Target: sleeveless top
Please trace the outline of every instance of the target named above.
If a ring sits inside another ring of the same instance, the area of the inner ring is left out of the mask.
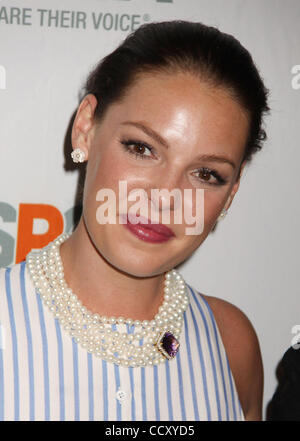
[[[205,298],[191,286],[187,284],[190,303],[184,314],[184,323],[180,339],[180,349],[175,359],[155,366],[139,367],[122,367],[105,361],[86,351],[61,327],[59,322],[43,303],[31,280],[25,261],[0,270],[0,420],[14,421],[81,420],[127,421],[142,420],[154,421],[245,420],[239,400],[235,384],[215,318]]]

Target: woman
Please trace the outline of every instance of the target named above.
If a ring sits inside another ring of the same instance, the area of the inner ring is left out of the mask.
[[[59,238],[40,252],[30,253],[25,261],[1,273],[1,324],[6,331],[6,347],[1,352],[1,397],[0,415],[2,419],[191,420],[261,420],[263,377],[261,355],[255,331],[247,318],[238,308],[223,300],[199,293],[184,281],[175,267],[184,261],[200,246],[221,217],[227,212],[238,189],[243,169],[265,138],[262,122],[263,115],[268,111],[267,92],[250,55],[233,37],[199,23],[175,21],[144,25],[131,35],[90,73],[72,128],[73,161],[87,161],[82,217],[72,235]],[[175,222],[172,216],[178,209],[174,199],[163,196],[161,200],[154,197],[152,189],[179,190],[193,215],[202,216],[202,229],[196,234],[187,234],[188,221]],[[143,209],[151,209],[150,225],[130,212],[134,207],[134,198],[127,197],[128,209],[124,211],[124,196],[120,191],[120,182],[127,184],[127,195],[139,189],[143,196]],[[116,222],[103,223],[101,189],[109,189],[116,197]],[[166,211],[171,215],[169,226],[162,216]],[[159,215],[159,225],[152,220],[152,211]],[[199,194],[204,198],[201,212]]]

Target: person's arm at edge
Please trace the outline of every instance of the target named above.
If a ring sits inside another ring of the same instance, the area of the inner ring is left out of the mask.
[[[232,304],[224,300],[214,297],[204,295],[214,314],[222,339],[234,379],[245,418],[248,421],[262,421],[263,385],[264,381],[263,376],[263,366],[259,342],[255,331],[250,321],[244,313],[238,308]]]

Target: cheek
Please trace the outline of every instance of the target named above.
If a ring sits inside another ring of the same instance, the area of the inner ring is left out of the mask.
[[[210,231],[216,222],[220,212],[224,206],[229,195],[230,191],[228,189],[227,191],[223,190],[224,191],[216,192],[213,194],[205,194],[204,211],[204,219],[205,223],[204,225],[205,231]]]
[[[182,224],[182,232],[186,245],[190,252],[197,248],[206,238],[215,225],[220,212],[222,209],[228,196],[228,191],[220,190],[209,190],[205,190],[200,204],[199,201],[193,203],[193,218],[195,223],[191,225],[186,223]],[[193,234],[189,233],[193,230]],[[198,231],[203,231],[200,233],[196,232]]]
[[[86,181],[85,182],[85,187],[89,189],[89,191],[95,193],[101,188],[107,188],[111,189],[115,191],[118,187],[119,180],[125,180],[128,172],[125,162],[120,160],[116,155],[111,154],[111,149],[105,149],[105,150],[94,155],[90,157],[87,169]]]
[[[87,169],[86,178],[84,187],[83,204],[86,219],[90,225],[94,224],[96,221],[96,214],[97,209],[101,203],[96,200],[97,192],[101,189],[109,189],[113,191],[116,198],[116,208],[118,214],[119,200],[123,193],[119,194],[120,186],[120,181],[125,181],[127,190],[127,198],[130,191],[137,188],[146,189],[148,180],[142,170],[119,155],[110,153],[108,148],[99,154],[90,157]],[[128,207],[134,202],[128,202]],[[124,190],[124,183],[121,189]]]
[[[206,194],[204,200],[204,217],[208,223],[211,219],[215,218],[216,214],[222,205],[224,199],[224,195],[212,195]]]
[[[126,161],[126,158],[121,159],[118,157],[113,158],[111,157],[103,156],[103,157],[96,173],[95,172],[92,180],[89,175],[87,177],[86,184],[89,189],[90,194],[96,194],[99,189],[109,188],[113,191],[116,197],[117,208],[118,208],[120,199],[123,200],[125,194],[126,195],[128,208],[135,202],[129,199],[130,193],[135,191],[138,189],[144,190],[150,198],[150,189],[155,186],[155,176],[150,170],[146,170],[138,166],[131,161]]]
[[[219,195],[205,195],[204,202],[204,216],[201,215],[201,223],[199,219],[200,215],[198,212],[197,222],[196,222],[200,229],[202,219],[204,223],[203,226],[203,230],[201,234],[188,234],[186,231],[192,227],[193,231],[195,231],[195,224],[192,225],[184,224],[181,227],[182,240],[181,244],[181,248],[184,248],[184,253],[186,257],[192,254],[205,240],[214,226],[217,220],[217,218],[225,202],[226,198],[222,197]]]
[[[214,189],[202,188],[192,189],[192,197],[185,198],[185,203],[184,208],[190,212],[192,212],[193,218],[198,219],[203,219],[206,224],[210,225],[216,218],[223,207],[227,199],[230,192],[229,188],[225,189],[225,187]],[[205,230],[207,225],[204,225]],[[181,192],[184,194],[184,191]]]

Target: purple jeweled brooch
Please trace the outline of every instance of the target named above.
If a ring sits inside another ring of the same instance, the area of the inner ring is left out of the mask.
[[[157,342],[157,346],[160,352],[168,359],[173,359],[176,355],[178,352],[180,344],[179,342],[170,331],[164,331],[160,336]]]

